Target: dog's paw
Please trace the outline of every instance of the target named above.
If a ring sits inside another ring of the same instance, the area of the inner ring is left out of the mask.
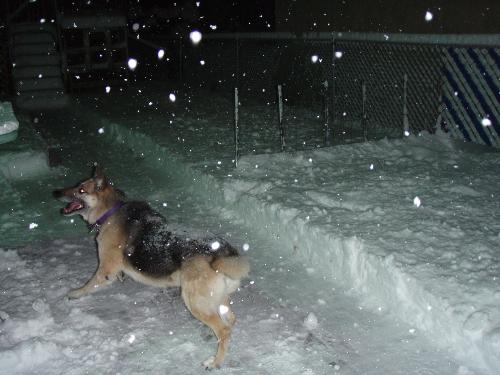
[[[220,364],[216,363],[215,361],[215,357],[211,357],[204,361],[202,365],[205,367],[205,370],[209,370],[216,369],[220,368]]]
[[[84,295],[84,294],[80,289],[77,289],[70,291],[66,296],[68,300],[78,299]]]

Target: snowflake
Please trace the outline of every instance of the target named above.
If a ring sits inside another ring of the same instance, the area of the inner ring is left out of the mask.
[[[129,69],[133,71],[134,70],[136,69],[138,61],[134,58],[130,58],[128,61],[128,65]]]
[[[202,37],[202,33],[197,30],[195,30],[191,32],[189,36],[193,44],[197,44],[201,41]]]

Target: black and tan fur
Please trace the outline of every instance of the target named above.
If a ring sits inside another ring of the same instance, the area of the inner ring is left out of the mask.
[[[215,251],[209,243],[183,238],[175,235],[167,229],[165,218],[143,201],[127,201],[98,228],[96,237],[99,262],[98,267],[93,276],[80,288],[73,290],[68,294],[68,298],[79,298],[94,292],[126,275],[139,282],[158,287],[181,287],[181,295],[188,309],[194,316],[213,330],[218,339],[218,349],[215,357],[203,362],[207,368],[218,368],[223,363],[232,329],[236,319],[230,308],[229,297],[239,287],[240,279],[248,275],[249,269],[248,261],[239,255],[236,249],[226,242],[219,240],[220,245]],[[117,203],[124,200],[123,194],[110,183],[100,169],[96,167],[93,177],[73,187],[55,191],[54,197],[70,203],[61,211],[66,216],[78,214],[90,225],[95,225],[96,221]]]

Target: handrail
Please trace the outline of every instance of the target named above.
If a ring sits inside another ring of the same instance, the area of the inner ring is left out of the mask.
[[[202,36],[206,40],[228,39],[251,40],[327,40],[341,40],[364,41],[389,43],[401,43],[424,44],[436,45],[447,44],[457,46],[500,46],[500,34],[420,34],[400,33],[348,32],[333,32],[318,32],[296,33],[286,32],[252,33],[207,33]],[[161,37],[155,39],[160,41]]]

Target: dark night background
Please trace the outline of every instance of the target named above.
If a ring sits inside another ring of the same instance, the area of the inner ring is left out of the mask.
[[[184,16],[183,22],[198,25],[208,31],[210,24],[216,23],[218,32],[248,32],[263,31],[316,32],[327,31],[429,33],[494,33],[499,31],[498,21],[500,14],[498,2],[494,0],[482,0],[474,1],[466,0],[444,1],[437,0],[421,1],[380,0],[369,1],[359,0],[341,1],[304,0],[290,1],[281,0],[271,1],[260,0],[254,1],[226,1],[220,0],[200,1],[198,8],[193,1],[163,2],[151,1],[131,2],[131,7],[137,7],[153,18],[155,10],[162,9],[167,10],[164,15],[170,14],[171,22],[179,24],[178,16]],[[434,14],[435,22],[424,24],[420,20],[427,10]]]

